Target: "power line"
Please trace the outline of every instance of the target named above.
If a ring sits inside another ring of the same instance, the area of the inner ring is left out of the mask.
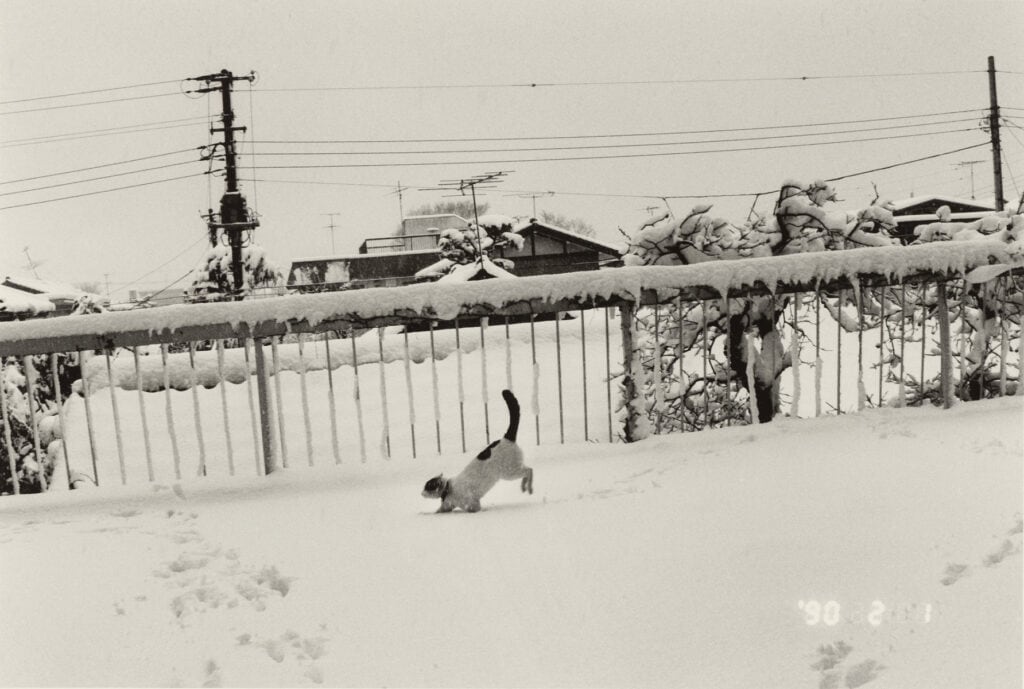
[[[852,74],[800,75],[795,76],[675,79],[655,80],[589,81],[540,82],[517,82],[482,84],[478,83],[460,84],[391,85],[339,86],[263,88],[254,91],[267,93],[288,92],[367,91],[400,90],[491,89],[614,86],[704,84],[765,82],[800,82],[829,80],[942,76],[984,73],[984,70],[963,70],[959,71],[940,71]]]
[[[180,83],[180,80],[170,80],[166,81],[162,81],[128,85],[57,94],[14,100],[0,101],[0,105],[4,105],[18,103],[35,101],[99,93],[137,88]]]
[[[775,150],[792,148],[872,142],[977,131],[974,128],[933,132],[819,142],[812,142],[751,147],[701,150],[695,151],[661,152],[583,156],[530,158],[514,158],[487,160],[435,161],[374,163],[271,165],[256,166],[256,169],[330,169],[353,168],[402,167],[449,165],[490,165],[516,163],[559,162],[676,156]]]
[[[191,126],[198,123],[208,121],[207,117],[195,117],[161,121],[82,131],[19,139],[0,140],[0,146],[7,147],[32,145],[46,143],[71,141],[81,139],[159,130]]]
[[[186,165],[194,165],[196,161],[182,161],[184,162],[173,163],[134,170],[116,173],[95,177],[59,183],[28,189],[5,192],[0,192],[0,196],[4,196],[41,191],[50,189],[120,177],[137,174]]]
[[[815,137],[904,129],[953,124],[976,121],[976,117],[929,123],[912,124],[832,131],[828,132],[811,132],[788,134],[774,134],[765,136],[741,137],[684,141],[674,141],[604,144],[590,144],[574,146],[509,147],[498,149],[401,150],[397,151],[376,150],[366,151],[342,151],[282,152],[264,151],[261,156],[314,156],[337,155],[408,155],[527,152],[609,149],[695,145]]]
[[[198,244],[208,239],[204,234],[180,252],[160,265],[132,281],[122,285],[120,289],[126,289],[140,282],[147,277],[160,270],[179,258],[192,249]],[[183,278],[179,278],[176,282]]]
[[[980,108],[944,112],[825,122],[778,125],[768,125],[748,127],[637,133],[638,132],[548,136],[494,137],[407,139],[346,139],[324,140],[257,140],[249,143],[270,144],[355,144],[400,143],[452,143],[538,140],[561,140],[642,137],[729,133],[738,132],[847,125],[946,116],[970,113],[985,113]]]
[[[185,153],[189,152],[193,152],[198,149],[183,149],[177,151],[140,157],[132,159],[128,159],[116,162],[100,164],[86,167],[41,175],[13,180],[0,181],[0,184],[11,184],[64,175],[127,164]]]
[[[181,96],[180,92],[128,97],[72,104],[47,106],[43,107],[18,110],[4,112],[0,112],[0,116],[37,112],[97,105],[159,98],[171,96]]]
[[[0,211],[23,207],[38,205],[89,196],[107,193],[156,184],[181,180],[199,176],[207,173],[194,173],[188,175],[139,183],[118,187],[73,195],[58,197],[32,202],[23,203],[5,206],[0,207]]]

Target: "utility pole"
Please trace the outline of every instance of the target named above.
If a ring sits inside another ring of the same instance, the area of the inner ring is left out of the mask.
[[[323,214],[330,217],[330,224],[324,229],[330,229],[331,233],[331,239],[332,255],[336,254],[335,241],[335,237],[334,232],[335,230],[334,217],[341,214],[337,212],[333,213],[327,213]]]
[[[994,56],[988,56],[988,73],[990,97],[990,106],[989,125],[991,140],[993,161],[994,183],[995,207],[998,212],[1004,210],[1000,133],[999,110],[997,95]]]
[[[255,74],[236,76],[226,69],[218,73],[195,77],[189,80],[206,82],[207,86],[196,90],[195,93],[207,93],[220,91],[222,101],[221,128],[211,128],[211,133],[223,133],[223,141],[215,144],[207,159],[212,158],[217,147],[222,147],[225,164],[225,192],[221,199],[219,217],[210,214],[208,225],[213,237],[219,228],[227,235],[230,247],[234,298],[241,299],[244,289],[244,281],[242,261],[242,249],[243,233],[255,229],[260,223],[249,213],[244,196],[239,192],[238,185],[234,131],[246,131],[245,127],[235,127],[231,98],[232,88],[235,81],[255,81]]]
[[[972,160],[970,161],[962,161],[957,163],[957,167],[969,167],[970,171],[971,187],[971,199],[975,199],[974,169],[974,165],[985,161],[980,160]]]

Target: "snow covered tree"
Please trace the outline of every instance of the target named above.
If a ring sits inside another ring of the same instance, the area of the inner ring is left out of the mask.
[[[227,245],[219,244],[209,249],[194,271],[191,285],[186,291],[188,299],[193,302],[216,301],[234,298],[234,284],[232,272],[231,249]],[[242,251],[244,289],[242,296],[249,296],[257,287],[274,287],[283,283],[283,275],[276,265],[268,259],[262,247],[250,242]]]
[[[596,237],[596,231],[591,224],[581,218],[571,218],[564,215],[542,210],[540,213],[540,221],[546,224],[554,226],[574,233],[586,237]]]
[[[733,299],[710,299],[697,304],[679,301],[636,310],[636,347],[639,365],[633,385],[655,432],[696,429],[742,421],[754,415],[761,421],[770,421],[779,410],[778,377],[793,364],[794,348],[783,343],[782,326],[788,324],[791,346],[801,329],[790,307],[794,297],[770,295]],[[821,180],[806,186],[790,179],[781,186],[772,218],[754,214],[741,226],[710,215],[711,205],[700,204],[680,220],[668,212],[645,221],[634,234],[623,258],[625,265],[691,265],[708,261],[897,244],[888,234],[895,226],[890,204],[877,202],[855,213],[829,211],[825,205],[836,201],[836,191]],[[821,298],[831,314],[840,312],[840,295],[806,295],[801,300]],[[702,362],[698,370],[684,370],[682,359]],[[623,399],[625,406],[639,401]]]
[[[474,222],[466,229],[448,229],[441,233],[438,245],[439,261],[423,269],[416,274],[420,277],[442,277],[468,273],[462,267],[477,264],[493,275],[508,276],[515,264],[510,260],[490,255],[494,250],[511,245],[521,248],[524,242],[523,237],[513,231],[514,220],[504,215],[492,214],[479,217],[479,227]]]

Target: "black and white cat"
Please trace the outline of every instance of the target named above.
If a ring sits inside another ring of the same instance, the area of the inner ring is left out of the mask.
[[[480,499],[500,480],[510,480],[521,479],[521,491],[533,493],[533,469],[523,465],[523,452],[516,442],[516,438],[520,416],[520,408],[517,400],[511,391],[503,390],[502,395],[507,405],[509,414],[509,426],[503,438],[492,442],[456,477],[449,479],[440,474],[426,482],[421,495],[428,498],[440,498],[442,502],[438,512],[450,512],[458,507],[470,513],[481,510]]]

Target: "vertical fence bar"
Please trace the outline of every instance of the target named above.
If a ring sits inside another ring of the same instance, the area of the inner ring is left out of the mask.
[[[353,395],[356,408],[357,423],[361,463],[367,462],[365,436],[365,432],[361,399],[359,375],[359,365],[356,341],[354,330],[350,329],[349,333],[349,337],[351,344],[353,372]]]
[[[858,319],[858,329],[857,333],[858,347],[857,359],[858,375],[858,383],[857,406],[858,411],[862,411],[866,405],[866,388],[864,380],[864,373],[863,338],[865,327],[864,300],[863,288],[859,281],[854,281],[854,291],[855,305],[857,309]]]
[[[142,376],[141,372],[140,359],[137,347],[132,347],[134,365],[136,380],[137,397],[139,409],[148,476],[148,480],[152,483],[155,479],[150,438],[145,407]],[[54,369],[54,378],[55,388],[59,392],[59,387],[56,375],[56,369]]]
[[[901,282],[900,287],[901,293],[900,300],[900,377],[898,391],[898,403],[900,407],[904,407],[906,402],[905,393],[905,380],[906,368],[905,364],[906,322],[906,285]]]
[[[536,350],[535,321],[535,315],[532,310],[531,305],[530,322],[530,332],[532,372],[533,387],[532,388],[531,403],[532,411],[534,418],[536,445],[540,444],[539,402],[539,378],[540,372]]]
[[[312,437],[312,430],[309,409],[307,380],[306,377],[306,364],[304,354],[304,333],[298,333],[296,337],[299,359],[299,367],[300,393],[308,463],[310,467],[314,466],[314,453]]]
[[[561,353],[560,328],[561,312],[555,312],[555,319],[556,362],[556,372],[558,399],[559,421],[559,431],[560,443],[564,445],[565,439],[564,416],[563,391],[562,360]]]
[[[289,464],[289,459],[287,450],[286,431],[286,427],[284,421],[284,406],[280,380],[282,369],[280,365],[278,346],[278,337],[270,337],[273,369],[272,373],[275,396],[275,402],[277,418],[277,425],[281,455],[281,463],[283,468],[288,468]]]
[[[664,401],[664,394],[662,388],[661,353],[660,314],[660,304],[654,304],[654,339],[652,357],[652,364],[654,384],[655,409],[655,433],[660,435]]]
[[[639,420],[637,411],[638,399],[638,392],[636,384],[636,368],[634,320],[637,306],[630,302],[620,306],[623,370],[623,393],[625,413],[624,426],[624,438],[626,442],[633,442],[637,439],[638,424]]]
[[[233,453],[233,446],[231,432],[231,427],[227,397],[227,383],[224,371],[224,342],[221,338],[215,341],[217,370],[218,376],[218,385],[220,392],[222,416],[224,424],[225,442],[229,473],[230,477],[235,475],[235,469]]]
[[[504,318],[505,342],[505,360],[506,382],[506,389],[513,390],[512,375],[512,354],[511,349],[510,326],[509,316],[507,314]]]
[[[842,386],[842,337],[843,333],[842,318],[842,314],[845,304],[845,290],[839,289],[838,307],[839,321],[837,324],[837,339],[836,358],[837,372],[836,411],[837,415],[842,414],[841,398]]]
[[[386,371],[384,347],[384,326],[377,327],[378,343],[378,364],[382,418],[382,443],[385,459],[391,459],[390,421],[386,377]]]
[[[97,487],[101,485],[98,469],[98,456],[96,444],[94,420],[89,399],[90,395],[89,384],[89,379],[86,373],[85,366],[85,353],[80,350],[78,352],[79,373],[82,384],[82,393],[85,410],[91,461],[93,470],[93,476],[94,482]]]
[[[127,484],[127,476],[118,405],[115,390],[116,386],[112,371],[112,367],[110,354],[110,350],[106,349],[104,352],[108,381],[115,434],[116,445],[118,457],[122,485]]]
[[[13,492],[16,496],[20,494],[20,484],[17,471],[16,456],[11,430],[11,418],[7,403],[6,382],[6,366],[0,358],[0,416],[3,422],[4,438]],[[82,376],[83,384],[86,379]],[[85,391],[83,387],[83,395]]]
[[[726,418],[726,426],[731,428],[732,422],[732,412],[730,402],[732,402],[732,388],[733,372],[731,364],[728,362],[729,354],[729,349],[733,341],[731,309],[727,292],[723,300],[725,306],[726,326],[726,358],[725,405],[727,409]]]
[[[25,370],[26,390],[28,405],[29,424],[33,439],[33,447],[37,464],[39,468],[39,475],[40,485],[43,492],[48,491],[48,484],[45,474],[46,461],[44,459],[38,422],[38,415],[33,408],[35,401],[34,390],[37,373],[34,363],[29,355],[22,358]],[[122,460],[122,474],[124,473]],[[40,405],[39,412],[43,411]]]
[[[922,316],[921,333],[921,351],[919,384],[920,384],[921,405],[924,406],[926,398],[925,365],[927,350],[927,335],[928,313],[926,283],[921,283]]]
[[[799,314],[802,301],[802,293],[798,292],[794,295],[793,306],[793,320],[790,347],[790,355],[793,372],[792,376],[793,382],[793,391],[791,399],[791,416],[799,419],[799,410],[801,398],[801,378],[800,374],[801,362],[801,332],[799,324]]]
[[[404,347],[404,369],[406,381],[411,444],[412,454],[413,458],[417,457],[415,426],[415,414],[414,393],[411,374],[411,359],[408,334],[408,329],[403,327]]]
[[[50,355],[51,374],[57,411],[61,442],[61,450],[65,466],[65,472],[68,480],[69,488],[71,488],[71,473],[67,443],[66,419],[65,415],[63,394],[61,390],[58,369],[58,356],[55,352]],[[0,367],[0,396],[4,395],[2,381],[3,378],[2,367]]]
[[[464,403],[465,399],[464,392],[464,386],[460,330],[458,318],[455,318],[454,323],[456,347],[457,381],[457,387],[459,411],[461,442],[462,452],[466,452],[466,439],[465,426]]]
[[[1007,360],[1009,353],[1008,319],[1006,317],[1006,298],[1008,294],[1007,284],[1008,280],[1006,276],[998,278],[997,287],[997,293],[999,301],[998,313],[999,319],[1000,341],[1000,380],[999,384],[1001,396],[1006,396],[1008,379],[1007,370]]]
[[[937,305],[939,329],[941,361],[940,368],[940,389],[944,408],[952,407],[952,356],[950,336],[950,316],[948,308],[948,301],[945,281],[938,284],[938,301]]]
[[[821,387],[823,363],[821,355],[821,305],[822,295],[816,284],[815,295],[815,418],[820,417],[822,409],[822,394]]]
[[[487,382],[487,362],[486,339],[486,331],[489,324],[489,318],[485,316],[480,318],[479,323],[481,359],[481,390],[482,394],[485,426],[485,442],[490,442],[489,417],[488,389]]]
[[[583,417],[584,429],[584,440],[589,441],[588,395],[587,388],[586,323],[585,312],[582,308],[580,311],[581,339],[582,384]]]
[[[442,451],[440,424],[440,401],[435,342],[435,322],[431,321],[429,325],[429,333],[431,360],[432,391],[433,414],[435,429],[435,433],[437,453],[441,455]]]
[[[883,406],[883,393],[885,349],[886,313],[886,295],[885,288],[881,286],[878,290],[879,298],[878,297],[879,310],[879,342],[878,349],[879,353],[878,364],[879,373],[878,380],[878,407]]]
[[[323,332],[323,340],[325,348],[328,388],[328,403],[330,419],[332,450],[336,465],[341,463],[337,423],[337,413],[335,391],[333,377],[333,366],[330,346],[329,331]]]
[[[711,427],[708,373],[709,356],[710,354],[708,346],[708,325],[709,321],[708,300],[702,300],[702,331],[703,359],[702,364],[704,408],[704,428],[706,429]]]
[[[278,458],[274,424],[274,401],[270,389],[269,373],[267,369],[264,347],[264,339],[253,338],[254,358],[255,359],[261,430],[261,437],[263,453],[263,471],[266,476],[276,470]]]
[[[613,417],[611,374],[611,345],[609,315],[609,307],[603,307],[604,319],[605,341],[606,386],[607,408],[608,436],[608,441],[610,444],[614,440]]]
[[[968,336],[970,332],[970,326],[967,316],[967,291],[965,282],[960,282],[963,286],[960,292],[960,323],[958,339],[959,383],[961,394],[965,393],[969,384],[969,377],[967,371],[967,361],[966,357]],[[979,363],[979,372],[984,371],[984,360],[987,352],[983,349]],[[984,315],[982,315],[982,328],[984,328]]]
[[[249,409],[256,474],[266,473],[265,463],[261,461],[261,448],[264,455],[269,458],[273,443],[267,436],[270,428],[261,424],[257,416],[256,407],[253,398],[252,379],[254,374],[257,378],[257,384],[265,383],[265,379],[261,378],[261,374],[265,372],[263,366],[257,363],[253,374],[253,366],[250,353],[250,339],[255,347],[261,347],[260,343],[251,338],[242,338],[245,366],[246,397]],[[261,446],[261,435],[265,438]],[[265,398],[261,396],[261,401]]]
[[[198,393],[198,377],[195,364],[195,342],[189,342],[189,358],[191,390],[193,403],[194,417],[199,456],[199,461],[198,476],[206,476],[206,455],[204,438],[201,421],[201,414]]]
[[[678,382],[677,397],[679,408],[679,417],[680,421],[679,428],[680,432],[685,432],[686,428],[686,415],[685,396],[684,392],[686,383],[686,376],[684,368],[684,321],[681,291],[676,300],[676,318],[678,325],[677,359],[678,367]]]

